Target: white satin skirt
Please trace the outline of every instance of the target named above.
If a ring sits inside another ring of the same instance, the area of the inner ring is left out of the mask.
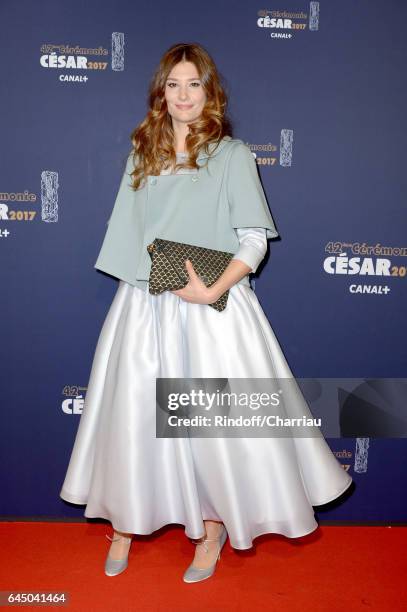
[[[353,481],[342,467],[323,438],[156,438],[155,377],[240,378],[288,378],[293,376],[273,331],[253,290],[243,284],[236,284],[230,289],[227,308],[220,313],[207,305],[186,302],[170,291],[154,296],[121,280],[102,327],[96,348],[82,414],[60,496],[68,502],[86,505],[84,517],[108,519],[115,530],[137,534],[149,534],[167,524],[183,524],[187,537],[200,539],[205,533],[203,520],[222,521],[227,529],[231,546],[237,549],[251,549],[253,539],[262,534],[275,532],[293,539],[308,534],[317,528],[313,507],[330,501],[340,496]]]

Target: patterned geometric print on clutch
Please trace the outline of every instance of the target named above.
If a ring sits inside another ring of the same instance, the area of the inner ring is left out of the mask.
[[[175,290],[183,288],[188,284],[189,278],[185,266],[185,260],[189,259],[197,273],[206,286],[211,286],[221,275],[233,257],[233,253],[157,238],[147,246],[147,250],[152,260],[152,264],[149,277],[149,292],[156,295],[168,290]],[[219,311],[225,310],[229,293],[228,289],[213,303],[208,305]]]

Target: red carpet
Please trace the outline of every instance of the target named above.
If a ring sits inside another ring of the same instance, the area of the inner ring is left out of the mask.
[[[104,560],[110,545],[104,533],[112,533],[110,526],[97,523],[1,522],[0,526],[1,548],[0,590],[20,590],[26,592],[41,590],[68,591],[71,603],[58,609],[73,611],[181,611],[197,610],[250,611],[255,610],[315,612],[366,610],[395,611],[407,609],[406,566],[407,530],[403,527],[343,527],[321,526],[313,533],[298,539],[290,539],[277,535],[261,536],[255,540],[255,547],[248,551],[233,551],[227,541],[214,577],[197,584],[183,584],[182,574],[192,559],[195,546],[184,536],[183,527],[167,526],[151,536],[136,536],[132,544],[128,568],[121,576],[109,577],[104,575]],[[38,610],[42,607],[24,606],[25,610]]]

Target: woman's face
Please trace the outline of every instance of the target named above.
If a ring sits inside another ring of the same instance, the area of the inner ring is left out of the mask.
[[[173,121],[173,125],[177,122],[185,124],[192,122],[200,117],[206,101],[206,95],[201,82],[196,66],[191,62],[180,62],[173,67],[167,78],[165,86],[165,97],[167,104],[168,111]]]

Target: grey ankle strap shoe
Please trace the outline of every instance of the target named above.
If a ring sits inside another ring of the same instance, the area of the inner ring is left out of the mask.
[[[105,574],[108,576],[115,576],[123,572],[128,566],[128,554],[122,559],[112,559],[108,553],[105,563]],[[106,534],[107,539],[111,541],[117,541],[121,539],[126,536],[120,536],[113,538]]]
[[[185,572],[183,578],[184,582],[189,583],[198,582],[206,579],[212,576],[215,571],[217,562],[220,559],[221,551],[226,541],[227,537],[227,531],[224,525],[222,525],[222,531],[219,537],[211,539],[206,538],[198,542],[195,542],[195,544],[203,543],[203,544],[207,553],[208,549],[205,542],[212,541],[219,541],[219,549],[217,557],[213,565],[208,568],[203,569],[194,567],[192,563]]]

